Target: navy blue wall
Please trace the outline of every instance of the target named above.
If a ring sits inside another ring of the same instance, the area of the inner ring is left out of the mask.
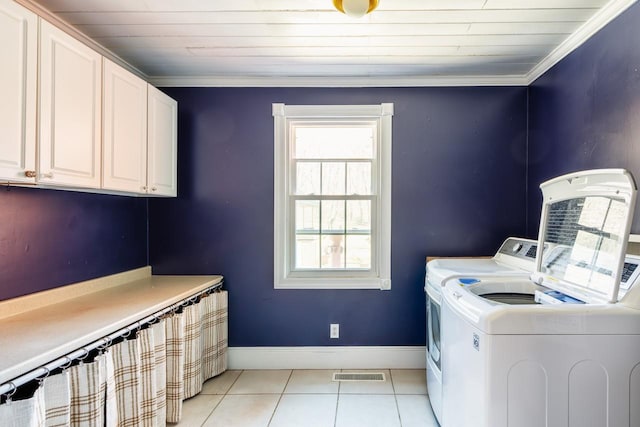
[[[640,4],[636,4],[604,28],[583,45],[559,63],[530,86],[529,175],[529,235],[536,235],[540,217],[541,197],[538,185],[546,179],[577,170],[593,168],[627,168],[640,181],[640,50],[637,45],[640,40]],[[640,208],[637,207],[632,233],[640,233]]]
[[[150,259],[156,274],[224,274],[230,294],[230,346],[400,345],[425,345],[424,262],[426,255],[464,255],[493,254],[504,237],[525,233],[526,88],[414,88],[372,89],[174,88],[166,91],[179,102],[179,198],[149,200]],[[394,102],[393,134],[392,291],[360,290],[273,290],[273,102],[292,104],[366,104]],[[341,340],[329,340],[329,323],[341,323]]]
[[[147,265],[147,216],[146,199],[12,187],[0,187],[0,300],[6,299],[140,267]]]
[[[640,4],[635,5],[527,88],[244,89],[167,89],[180,102],[179,198],[150,200],[148,213],[146,199],[20,188],[0,189],[0,300],[147,265],[147,247],[155,273],[224,274],[230,291],[230,342],[232,346],[285,345],[424,345],[424,306],[422,286],[425,255],[491,255],[505,236],[537,233],[541,199],[538,184],[549,178],[579,169],[623,166],[640,178],[640,65]],[[393,156],[392,291],[291,291],[273,290],[273,124],[270,107],[273,102],[296,104],[346,104],[395,102]],[[328,323],[341,322],[341,338],[337,343],[328,339]],[[640,234],[640,208],[631,231]]]

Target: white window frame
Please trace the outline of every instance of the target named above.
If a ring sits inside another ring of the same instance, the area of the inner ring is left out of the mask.
[[[388,290],[391,286],[391,184],[392,125],[393,103],[384,103],[377,105],[286,105],[282,103],[274,103],[272,107],[274,119],[274,289],[375,289]],[[291,267],[291,253],[293,249],[292,226],[292,215],[290,192],[290,168],[292,164],[289,138],[290,134],[290,125],[292,121],[315,120],[333,119],[333,123],[344,121],[365,120],[377,122],[377,131],[376,158],[372,166],[377,168],[377,182],[373,184],[377,191],[378,207],[376,212],[372,212],[372,245],[374,249],[372,256],[372,269],[365,274],[358,270],[330,271],[293,272]]]

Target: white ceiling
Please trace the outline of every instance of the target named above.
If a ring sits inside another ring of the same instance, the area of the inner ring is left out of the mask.
[[[337,12],[328,0],[19,0],[23,3],[37,3],[137,69],[149,80],[161,85],[313,85],[346,86],[357,85],[528,84],[634,2],[636,0],[381,0],[378,9],[363,18],[354,19]]]

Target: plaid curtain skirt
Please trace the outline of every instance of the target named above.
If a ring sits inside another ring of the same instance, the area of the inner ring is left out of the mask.
[[[44,390],[41,386],[30,399],[14,401],[8,401],[0,406],[0,422],[3,426],[12,427],[45,427],[46,412],[46,408],[44,400]]]
[[[220,374],[227,369],[228,295],[226,291],[220,291],[200,298],[199,302],[188,306],[136,332],[130,337],[104,350],[90,362],[80,362],[58,374],[46,376],[31,398],[6,402],[0,405],[0,425],[10,427],[154,427],[179,422],[182,416],[183,400],[200,393],[204,381]]]

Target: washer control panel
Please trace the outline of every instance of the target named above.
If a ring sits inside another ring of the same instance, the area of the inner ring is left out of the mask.
[[[630,255],[626,255],[623,267],[621,277],[620,289],[621,293],[629,290],[635,284],[640,281],[640,257]]]
[[[538,242],[534,240],[510,237],[511,238],[506,239],[498,251],[498,253],[522,259],[531,260],[535,260],[537,253]]]

